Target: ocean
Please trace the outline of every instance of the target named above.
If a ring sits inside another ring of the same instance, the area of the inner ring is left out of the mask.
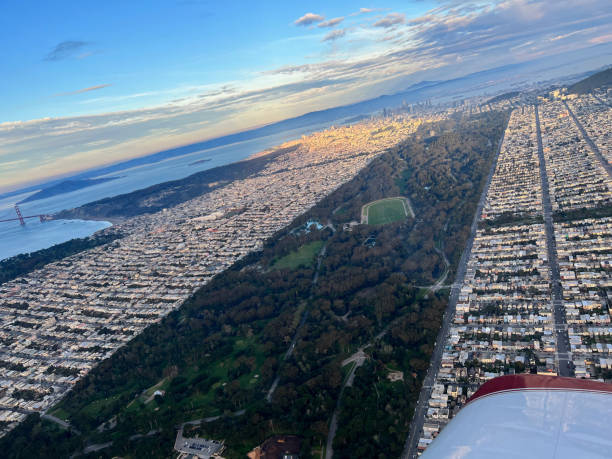
[[[93,201],[126,193],[168,181],[180,179],[201,171],[243,160],[253,154],[325,128],[331,123],[316,124],[254,139],[202,150],[152,163],[115,171],[107,175],[119,178],[75,191],[18,205],[23,215],[51,214],[66,209],[70,209]],[[33,252],[75,238],[86,237],[112,224],[103,221],[59,220],[41,223],[38,219],[26,219],[26,226],[21,226],[18,221],[0,222],[0,260],[23,253]],[[13,205],[37,191],[0,199],[0,220],[17,217]]]

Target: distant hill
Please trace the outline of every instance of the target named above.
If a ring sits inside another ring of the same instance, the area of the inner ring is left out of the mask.
[[[414,91],[420,89],[422,89],[434,86],[444,83],[444,81],[442,80],[423,80],[408,87],[405,91]]]
[[[519,95],[521,93],[518,91],[511,91],[494,97],[488,100],[486,103],[490,103],[501,102],[499,101],[510,99]]]
[[[108,178],[88,179],[76,179],[66,180],[41,190],[34,194],[29,196],[17,204],[25,203],[67,193],[116,179],[120,177],[106,177]]]
[[[568,93],[584,94],[600,88],[612,87],[612,67],[594,74],[572,85],[568,89]]]

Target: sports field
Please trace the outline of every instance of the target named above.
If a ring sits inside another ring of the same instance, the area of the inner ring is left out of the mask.
[[[394,197],[372,202],[363,206],[362,211],[362,223],[366,223],[370,225],[378,225],[390,223],[403,220],[409,215],[412,215],[412,211],[409,204],[405,198],[399,197]]]

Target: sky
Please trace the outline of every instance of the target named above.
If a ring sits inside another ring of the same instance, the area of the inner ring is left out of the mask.
[[[6,0],[0,19],[0,100],[0,192],[85,169],[255,127],[313,111],[399,91],[423,79],[445,79],[499,66],[584,49],[593,49],[612,43],[612,8],[609,0],[540,0],[461,1],[451,0],[353,1],[240,1],[232,0],[62,1]]]

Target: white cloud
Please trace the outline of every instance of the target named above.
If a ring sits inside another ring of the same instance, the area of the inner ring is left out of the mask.
[[[82,50],[90,44],[88,42],[75,40],[68,40],[59,43],[45,56],[44,60],[49,61],[58,61],[74,57],[81,59],[89,56],[92,52],[87,52],[83,53]]]
[[[80,94],[93,91],[98,90],[112,86],[112,84],[100,84],[93,86],[89,87],[67,92],[55,94],[54,97],[67,96]]]
[[[314,24],[322,21],[326,18],[323,18],[325,17],[318,14],[311,13],[307,13],[295,21],[294,20],[294,24],[298,26],[306,26]]]
[[[404,24],[406,21],[405,14],[401,13],[389,13],[384,17],[375,22],[373,25],[375,27],[389,28],[395,25]]]
[[[327,34],[326,34],[322,41],[326,42],[327,41],[334,41],[344,36],[346,33],[345,29],[338,29],[336,30],[331,31]]]
[[[327,27],[332,27],[340,23],[344,20],[344,17],[336,17],[338,18],[334,18],[327,21],[322,22],[318,24],[318,27],[322,28]]]

